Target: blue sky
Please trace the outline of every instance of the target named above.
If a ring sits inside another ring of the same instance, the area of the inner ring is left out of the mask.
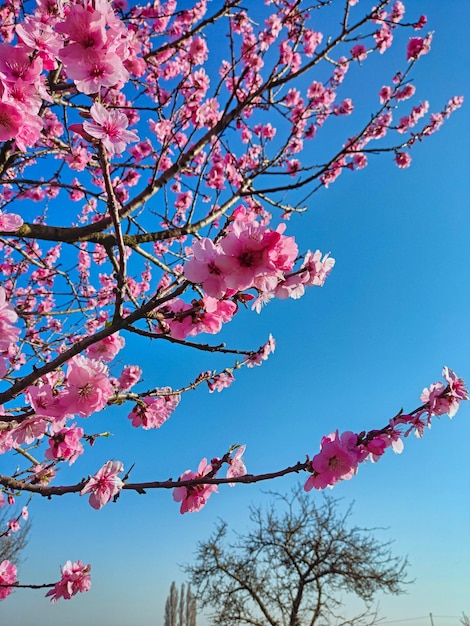
[[[101,441],[72,468],[78,478],[99,468],[109,458],[121,459],[128,468],[134,461],[133,480],[163,479],[197,467],[200,458],[221,455],[234,443],[247,443],[247,469],[254,473],[278,469],[317,452],[321,436],[335,430],[361,430],[383,426],[401,407],[416,408],[422,388],[439,379],[443,364],[470,381],[469,352],[470,257],[469,244],[469,54],[468,29],[470,6],[466,0],[409,0],[406,4],[411,16],[427,12],[429,30],[435,30],[431,53],[419,61],[413,73],[419,96],[429,100],[431,110],[440,110],[449,97],[462,94],[468,99],[437,134],[412,150],[413,164],[408,170],[399,170],[388,155],[374,158],[364,171],[343,174],[331,188],[311,197],[309,213],[291,218],[288,234],[295,234],[300,247],[330,251],[338,263],[323,289],[312,289],[299,301],[273,302],[259,315],[247,311],[226,328],[224,339],[233,346],[259,347],[271,332],[278,342],[275,354],[261,367],[236,373],[236,383],[223,393],[210,395],[202,388],[184,396],[176,413],[159,431],[146,433],[132,428],[121,409],[107,410],[96,428],[113,430],[115,437]],[[124,493],[117,503],[95,512],[83,497],[67,496],[50,501],[34,499],[31,509],[34,530],[19,573],[22,582],[41,583],[58,579],[60,563],[78,559],[92,564],[93,584],[91,592],[52,606],[41,591],[18,591],[0,605],[0,623],[12,626],[79,626],[163,625],[163,606],[172,580],[185,581],[179,565],[192,559],[196,542],[208,537],[217,518],[223,518],[240,533],[248,526],[248,504],[267,501],[266,489],[286,490],[305,477],[281,479],[268,485],[223,487],[200,513],[181,516],[170,492]],[[432,611],[435,626],[456,626],[462,610],[470,614],[468,587],[470,580],[469,407],[465,404],[451,422],[445,415],[419,441],[409,436],[402,455],[387,454],[377,465],[362,465],[356,477],[337,486],[332,494],[355,503],[354,522],[361,526],[386,528],[379,536],[393,539],[396,554],[409,556],[411,578],[417,579],[405,596],[380,598],[380,614],[389,621],[423,617],[412,624],[427,624]],[[125,362],[140,362],[153,379],[176,386],[215,366],[213,357],[177,348],[127,343]],[[403,48],[389,51],[368,79],[374,94],[401,59]],[[365,101],[363,90],[352,96]],[[0,457],[0,473],[8,468]]]

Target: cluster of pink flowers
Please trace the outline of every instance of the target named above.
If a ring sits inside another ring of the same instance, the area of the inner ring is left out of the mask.
[[[38,56],[29,55],[27,48],[18,45],[14,46],[8,43],[0,43],[0,92],[2,96],[0,103],[0,141],[14,139],[20,150],[25,150],[27,146],[32,146],[39,139],[43,124],[42,118],[38,115],[45,92],[41,79],[43,64],[42,59]]]
[[[51,590],[46,593],[46,597],[50,597],[52,603],[62,598],[68,600],[78,593],[88,592],[91,587],[91,565],[86,565],[79,561],[73,562],[67,561],[61,569],[61,579]]]
[[[137,403],[131,412],[128,416],[134,427],[141,427],[145,430],[159,428],[170,416],[174,411],[180,402],[180,398],[179,394],[173,394],[169,388],[167,389],[160,389],[158,393],[166,393],[166,395],[153,396],[145,397],[141,402]]]
[[[440,382],[434,383],[428,388],[424,389],[420,397],[424,405],[409,415],[400,414],[391,420],[389,426],[379,431],[372,431],[366,434],[359,435],[349,431],[339,435],[338,431],[322,438],[320,452],[314,456],[311,462],[311,468],[312,474],[303,486],[306,491],[328,487],[332,487],[341,480],[348,480],[357,472],[359,463],[367,459],[377,461],[389,446],[396,452],[401,452],[403,448],[402,436],[406,436],[413,431],[420,437],[423,433],[426,426],[430,426],[432,416],[438,416],[447,413],[451,418],[456,414],[460,402],[468,399],[468,393],[464,381],[448,368],[444,366],[443,375],[447,385]],[[403,435],[397,427],[404,424],[410,426]]]
[[[198,483],[193,485],[177,487],[173,490],[173,499],[177,502],[181,502],[180,513],[197,512],[203,508],[211,494],[218,491],[217,485],[211,484]],[[200,461],[197,472],[193,472],[190,470],[185,471],[179,478],[180,481],[198,480],[208,476],[215,477],[222,464],[222,460],[215,458],[208,464],[206,457]],[[246,446],[245,445],[237,447],[233,457],[228,456],[223,458],[229,465],[226,475],[229,478],[244,476],[247,473],[245,465],[242,459]]]
[[[255,289],[258,295],[252,306],[259,312],[263,304],[274,297],[283,298],[298,298],[302,296],[306,286],[322,286],[334,265],[334,260],[327,255],[322,258],[320,251],[313,253],[308,251],[300,269],[294,272],[294,264],[298,255],[298,249],[293,237],[284,236],[285,224],[279,225],[275,231],[257,223],[243,210],[238,209],[227,234],[215,245],[211,239],[205,238],[195,241],[192,247],[192,256],[183,269],[185,277],[191,282],[200,284],[207,295],[217,299],[231,297],[235,294],[248,289]]]

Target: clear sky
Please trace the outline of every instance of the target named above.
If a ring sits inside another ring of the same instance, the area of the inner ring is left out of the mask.
[[[121,459],[127,468],[134,462],[133,480],[165,479],[197,466],[201,457],[221,456],[233,443],[246,443],[247,471],[255,473],[279,469],[317,453],[321,436],[335,430],[361,430],[383,426],[400,409],[416,408],[422,388],[440,379],[443,364],[470,381],[469,122],[469,43],[470,3],[466,0],[407,0],[410,15],[428,14],[428,29],[435,31],[431,53],[419,61],[413,74],[419,97],[429,99],[431,110],[440,110],[450,96],[463,95],[468,99],[439,132],[412,150],[413,162],[408,170],[399,170],[388,155],[372,158],[368,169],[352,174],[344,173],[332,187],[311,197],[309,213],[291,218],[288,234],[295,234],[300,247],[330,251],[338,263],[323,289],[312,289],[299,301],[274,301],[260,315],[247,311],[227,327],[223,338],[232,346],[254,348],[265,342],[270,331],[277,340],[276,353],[261,367],[236,373],[236,383],[222,393],[210,395],[202,388],[184,396],[176,413],[160,430],[146,433],[132,428],[119,407],[106,411],[96,427],[113,431],[114,438],[100,441],[73,466],[72,481],[98,469],[109,458]],[[92,626],[163,626],[163,607],[172,580],[186,581],[178,564],[191,561],[196,542],[208,537],[217,518],[222,518],[241,533],[248,525],[248,504],[266,501],[265,489],[283,490],[306,479],[301,475],[260,486],[223,487],[200,513],[181,516],[169,492],[123,493],[118,502],[94,512],[85,498],[68,495],[50,502],[36,497],[30,508],[34,529],[19,572],[20,582],[39,583],[58,580],[59,566],[69,559],[92,563],[93,585],[91,592],[51,605],[42,591],[17,591],[0,604],[1,626]],[[464,405],[452,421],[445,415],[419,441],[411,435],[401,456],[388,452],[377,465],[362,464],[356,477],[337,486],[332,494],[355,502],[354,522],[361,526],[386,528],[379,536],[395,539],[394,552],[409,557],[411,585],[406,596],[378,598],[380,613],[388,622],[418,618],[413,625],[428,624],[431,611],[435,626],[457,626],[462,610],[470,614],[470,468],[468,446],[470,435],[470,406]],[[210,357],[178,348],[127,343],[125,362],[142,363],[144,369],[160,376],[162,385],[178,386],[218,364]],[[403,55],[403,48],[389,50],[369,78],[371,93],[376,93]],[[352,97],[366,102],[363,85]],[[8,470],[0,456],[0,473]]]

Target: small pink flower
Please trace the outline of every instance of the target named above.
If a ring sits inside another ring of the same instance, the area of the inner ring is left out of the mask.
[[[407,59],[408,61],[417,59],[421,56],[429,52],[432,38],[432,34],[428,34],[425,38],[417,37],[410,38],[407,48]]]
[[[80,495],[90,494],[89,502],[92,507],[99,510],[120,492],[124,484],[117,475],[123,471],[123,464],[119,461],[107,461],[94,476],[90,478],[83,489],[81,490]]]
[[[397,152],[395,157],[395,161],[399,168],[404,169],[409,167],[412,161],[411,157],[408,153],[404,152]]]
[[[142,371],[140,367],[135,365],[125,366],[118,379],[119,390],[123,392],[127,391],[133,387],[140,379],[142,374]]]
[[[233,375],[229,372],[224,372],[215,375],[212,379],[207,382],[209,389],[210,393],[216,391],[220,392],[224,389],[228,387],[233,383],[235,379]]]
[[[367,49],[364,45],[360,44],[356,44],[350,51],[352,58],[358,61],[362,61],[366,59],[367,55]]]
[[[229,462],[230,464],[226,474],[227,478],[237,477],[246,475],[247,473],[246,467],[241,457],[244,453],[247,445],[243,445],[238,448],[233,456]],[[235,486],[235,483],[229,483],[231,487]]]
[[[46,595],[46,597],[51,597],[51,602],[56,602],[59,598],[69,599],[78,593],[86,592],[90,590],[91,586],[91,577],[89,572],[91,571],[91,565],[85,565],[80,561],[75,562],[67,561],[61,571],[61,579]]]
[[[13,532],[18,532],[20,529],[20,525],[19,521],[16,518],[9,520],[8,525],[9,529]]]

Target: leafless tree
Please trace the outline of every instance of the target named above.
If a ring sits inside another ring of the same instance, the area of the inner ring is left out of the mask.
[[[371,624],[377,622],[377,614],[371,607],[377,591],[395,594],[403,593],[407,578],[407,560],[392,555],[390,541],[382,542],[375,537],[375,529],[363,529],[350,525],[351,506],[343,513],[338,501],[325,496],[319,504],[300,490],[287,495],[275,494],[275,500],[266,511],[261,507],[251,507],[252,530],[244,535],[238,535],[232,544],[227,541],[227,523],[221,522],[208,540],[199,543],[195,564],[185,567],[197,589],[197,598],[202,608],[211,609],[210,619],[213,626],[232,626],[246,624],[253,626],[309,626],[328,624]],[[350,620],[342,615],[343,603],[341,595],[353,593],[364,601],[364,610]]]
[[[20,555],[25,548],[29,540],[30,522],[22,519],[20,514],[16,513],[7,506],[0,510],[0,563],[6,559],[17,565],[20,561]],[[15,533],[8,527],[11,520],[19,521],[20,525],[19,529]]]
[[[178,591],[175,582],[173,581],[170,588],[170,591],[165,604],[165,617],[164,626],[196,626],[196,600],[191,591],[190,585],[187,585],[186,590],[183,583],[179,593]]]

